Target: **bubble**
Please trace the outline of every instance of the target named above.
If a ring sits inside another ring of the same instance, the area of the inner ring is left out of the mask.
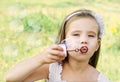
[[[12,45],[6,45],[4,48],[3,52],[4,56],[11,57],[9,58],[13,58],[17,57],[18,53],[18,48],[17,50],[16,46]]]
[[[39,36],[35,35],[29,35],[26,40],[27,45],[31,47],[39,47],[41,44],[41,40]]]
[[[80,47],[79,42],[76,40],[72,38],[69,38],[65,39],[67,49],[70,50],[75,50],[75,49]]]
[[[66,50],[72,52],[70,51],[78,52],[84,54],[88,52],[88,47],[86,46],[81,45],[79,41],[80,40],[77,40],[72,38],[68,38],[64,40],[60,43],[64,43],[66,46]]]
[[[22,23],[19,19],[14,19],[16,20],[13,20],[9,23],[9,27],[11,31],[15,32],[19,32],[17,33],[22,32],[24,31],[24,27]]]

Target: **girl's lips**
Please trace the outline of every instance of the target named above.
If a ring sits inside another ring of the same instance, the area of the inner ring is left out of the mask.
[[[83,53],[87,53],[88,51],[88,47],[87,46],[83,46],[80,48],[80,52]]]

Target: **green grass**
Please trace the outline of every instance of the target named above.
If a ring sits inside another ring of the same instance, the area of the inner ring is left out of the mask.
[[[102,42],[102,46],[101,53],[97,69],[105,74],[111,81],[116,82],[120,82],[120,68],[119,70],[120,64],[120,47],[119,43],[120,37],[119,38],[120,32],[120,22],[119,24],[120,18],[120,14],[119,16],[120,11],[119,0],[104,0],[104,2],[100,0],[72,0],[59,0],[61,1],[55,0],[51,0],[53,1],[47,0],[11,0],[9,1],[5,0],[1,0],[0,3],[0,46],[1,44],[0,51],[0,82],[5,82],[5,76],[7,72],[13,65],[22,60],[29,57],[33,56],[33,55],[38,53],[55,42],[57,33],[61,23],[64,17],[69,13],[75,10],[82,8],[91,9],[99,13],[103,16],[105,23],[105,28],[106,32],[103,38]]]

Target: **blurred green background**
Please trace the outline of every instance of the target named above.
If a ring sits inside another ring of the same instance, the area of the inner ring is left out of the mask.
[[[38,53],[55,42],[57,33],[61,23],[64,17],[69,13],[74,11],[75,10],[84,8],[86,9],[90,9],[101,14],[104,20],[105,26],[105,33],[102,40],[102,46],[101,53],[97,69],[102,72],[113,82],[120,82],[120,5],[119,7],[120,0],[103,0],[105,1],[99,0],[0,0],[0,51],[0,82],[5,82],[5,76],[7,72],[13,65],[22,60],[32,56]],[[42,81],[38,81],[40,82],[44,82],[44,80]]]

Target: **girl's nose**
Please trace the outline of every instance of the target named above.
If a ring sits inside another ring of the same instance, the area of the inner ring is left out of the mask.
[[[87,44],[89,42],[85,41],[81,41],[81,44]]]
[[[80,41],[81,44],[88,44],[88,41],[86,36],[81,36]]]

